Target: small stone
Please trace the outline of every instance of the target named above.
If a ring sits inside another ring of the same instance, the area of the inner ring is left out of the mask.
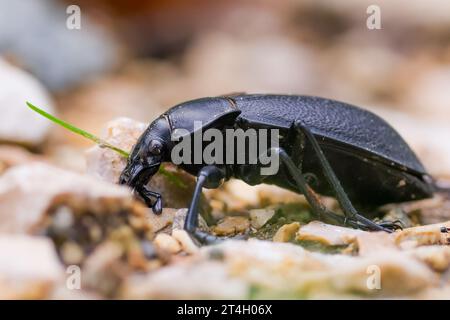
[[[133,199],[128,188],[112,184],[84,175],[65,170],[54,166],[36,162],[12,167],[0,176],[0,232],[31,233],[43,222],[50,208],[55,208],[62,204],[70,208],[73,213],[86,211],[95,212],[107,212],[112,208],[116,212],[123,210],[136,213],[146,209],[143,205]],[[62,211],[56,222],[59,227],[65,227],[70,224],[69,213]],[[130,202],[137,205],[130,207]]]
[[[165,251],[169,252],[173,254],[177,253],[181,250],[181,246],[179,242],[173,237],[169,235],[164,233],[159,233],[156,237],[153,242],[155,246]]]
[[[199,251],[199,247],[194,243],[192,239],[185,230],[176,229],[178,230],[173,230],[172,235],[172,237],[176,239],[181,245],[182,251],[191,254],[197,253]]]
[[[261,228],[263,226],[272,218],[275,213],[275,209],[251,209],[249,213],[251,226],[257,229]]]
[[[217,225],[213,228],[213,230],[217,236],[225,236],[232,235],[245,232],[248,229],[250,225],[248,218],[240,216],[227,216]]]
[[[21,234],[0,234],[0,299],[46,299],[56,285],[66,278],[65,270],[57,256],[52,241],[45,237],[41,237],[29,236]]]
[[[365,231],[338,226],[333,225],[324,223],[320,221],[313,221],[305,225],[300,228],[296,236],[296,240],[303,241],[311,241],[318,242],[324,245],[328,246],[347,245],[356,241],[357,236],[364,233]]]
[[[280,227],[274,236],[273,239],[274,242],[287,242],[291,241],[294,237],[296,233],[300,228],[300,223],[298,222],[293,222],[293,223],[282,225],[284,226]]]

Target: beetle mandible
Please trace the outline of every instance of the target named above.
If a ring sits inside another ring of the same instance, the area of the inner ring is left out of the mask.
[[[237,94],[225,96],[202,98],[182,103],[173,107],[152,122],[138,140],[120,177],[119,183],[128,185],[135,190],[156,213],[160,213],[162,209],[161,195],[147,188],[146,184],[157,171],[162,162],[171,162],[171,150],[178,142],[173,142],[171,136],[175,129],[182,129],[194,135],[193,121],[202,121],[203,129],[216,128],[224,132],[228,128],[271,128],[280,130],[279,146],[265,151],[270,154],[274,152],[280,161],[280,170],[274,175],[265,176],[260,174],[260,166],[253,164],[180,164],[181,168],[198,178],[184,227],[192,237],[202,243],[214,242],[218,238],[197,229],[198,219],[198,207],[202,188],[217,188],[225,180],[232,178],[240,179],[251,185],[263,183],[273,184],[303,194],[311,206],[313,213],[320,217],[330,219],[335,222],[366,230],[377,230],[390,232],[399,226],[395,223],[389,222],[376,223],[360,210],[385,204],[416,200],[431,197],[436,190],[435,184],[411,149],[398,133],[381,118],[368,111],[346,103],[318,97],[290,95]],[[329,210],[321,202],[317,194],[335,196],[344,214],[340,215]],[[315,177],[314,181],[308,181],[307,176]]]

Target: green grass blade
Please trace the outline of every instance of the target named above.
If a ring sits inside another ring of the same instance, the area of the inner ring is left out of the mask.
[[[94,135],[72,125],[58,118],[35,106],[31,102],[26,102],[29,108],[55,123],[67,129],[88,139],[96,143],[102,147],[108,148],[116,152],[122,156],[127,158],[129,157],[129,153],[119,148],[112,145],[106,141]]]
[[[177,187],[185,189],[187,188],[187,186],[179,177],[172,173],[168,171],[162,166],[160,166],[159,171],[159,173],[165,176],[169,181],[177,186]]]
[[[129,158],[129,152],[123,150],[92,134],[81,129],[54,116],[39,108],[31,103],[27,101],[26,103],[29,108],[53,122],[69,130],[90,140],[102,147],[108,148],[114,151],[125,158]],[[169,181],[170,181],[180,188],[187,188],[186,184],[178,177],[161,166],[159,167],[159,173],[167,177]]]

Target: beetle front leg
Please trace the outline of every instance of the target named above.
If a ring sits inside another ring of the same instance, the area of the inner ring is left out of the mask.
[[[160,194],[156,192],[154,192],[150,190],[144,185],[136,188],[135,189],[138,193],[143,199],[147,206],[151,208],[155,214],[160,214],[162,211],[162,198]],[[153,201],[150,199],[152,198],[156,199]]]

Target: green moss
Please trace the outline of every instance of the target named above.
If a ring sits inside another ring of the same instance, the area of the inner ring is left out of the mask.
[[[305,249],[309,251],[324,253],[329,254],[333,254],[342,253],[342,250],[346,249],[349,245],[337,245],[333,246],[329,245],[325,245],[317,241],[298,240],[294,240],[293,243],[301,246]]]
[[[259,240],[271,240],[280,227],[288,223],[298,222],[302,225],[306,224],[316,219],[309,209],[309,208],[302,204],[296,203],[292,203],[286,204],[279,205],[275,208],[276,212],[273,216],[265,225],[251,235]],[[328,246],[316,241],[307,241],[303,240],[301,241],[293,239],[291,243],[299,245],[309,251],[331,254],[340,253],[349,246],[346,245],[332,246]]]

